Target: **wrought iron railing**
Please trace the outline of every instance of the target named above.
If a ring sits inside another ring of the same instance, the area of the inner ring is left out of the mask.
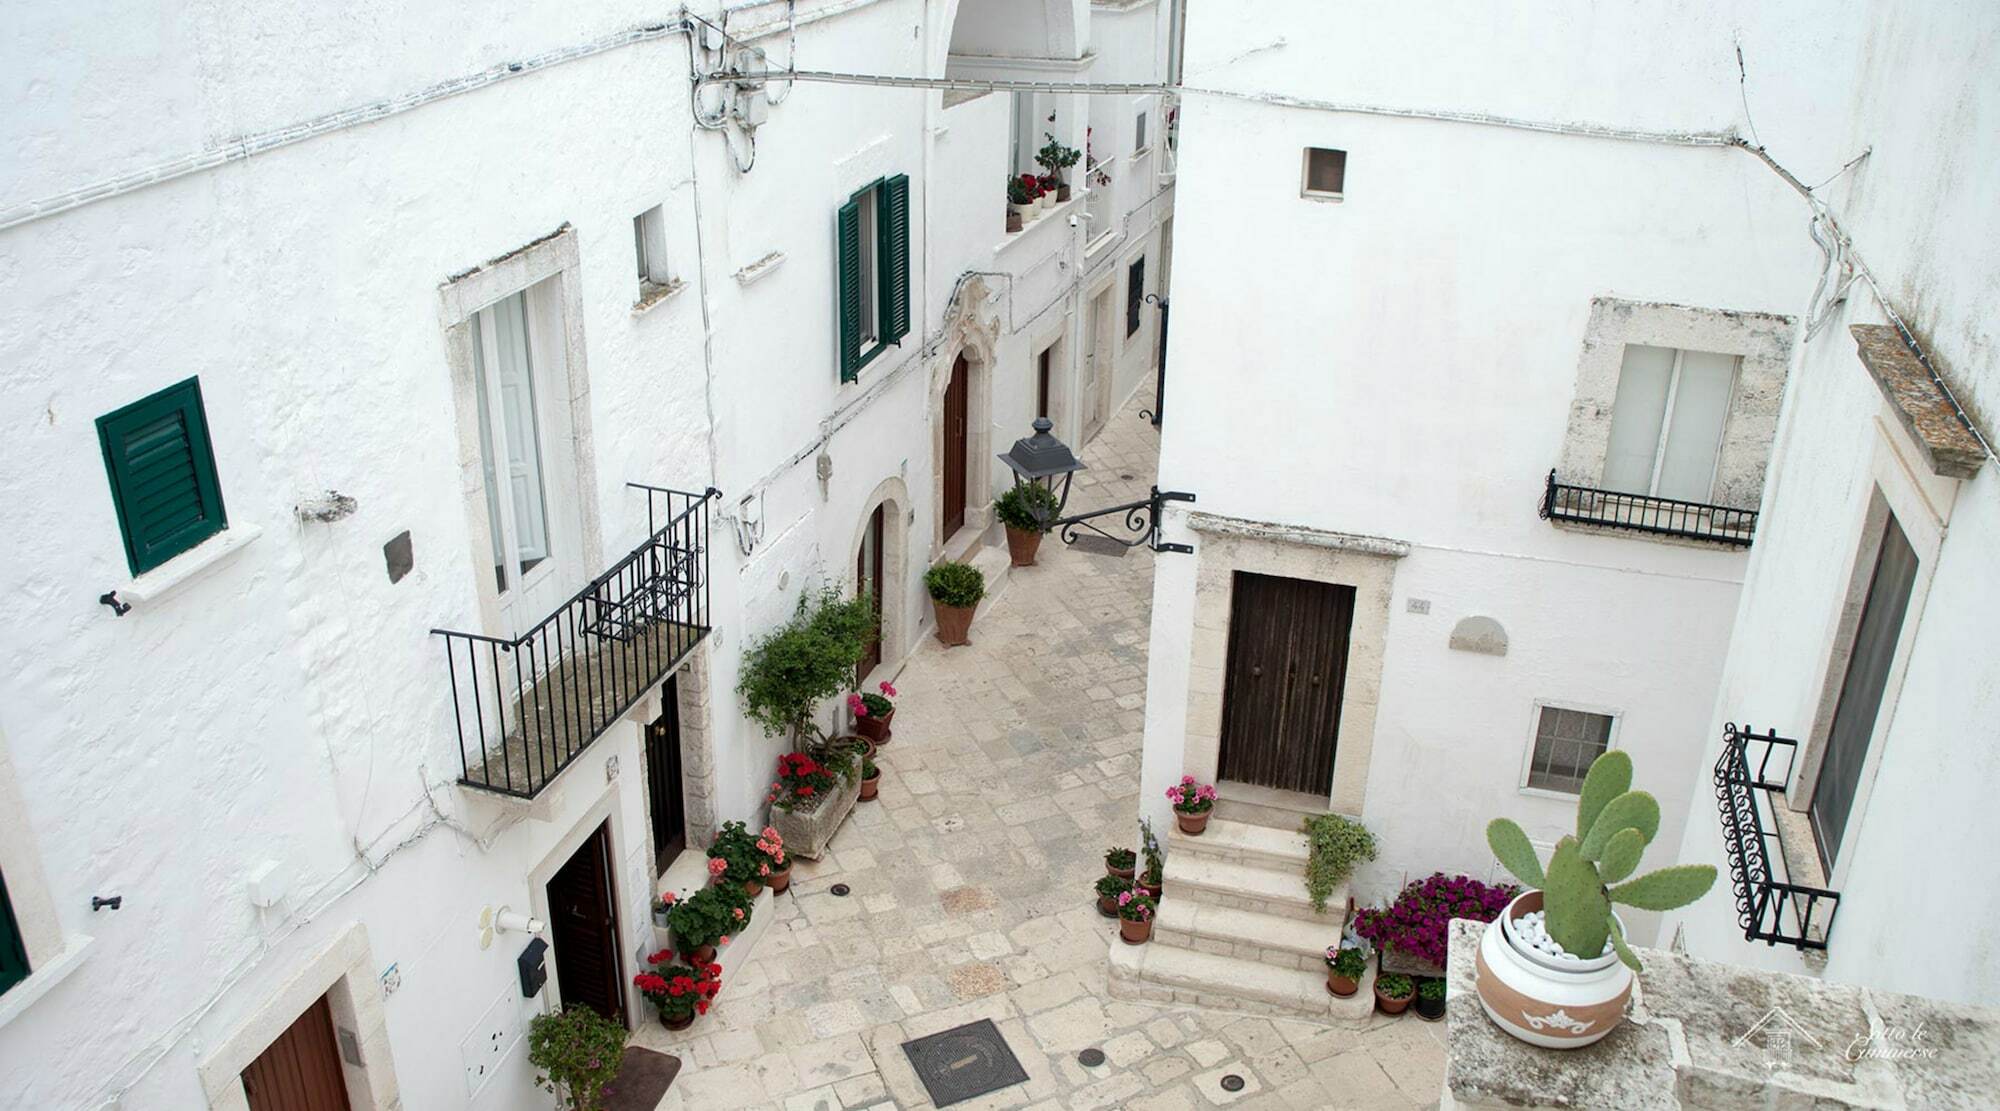
[[[1713,773],[1738,920],[1747,940],[1790,945],[1803,950],[1826,950],[1840,898],[1837,892],[1778,879],[1774,871],[1787,868],[1783,837],[1770,806],[1788,790],[1798,746],[1795,740],[1726,723],[1724,745]],[[1753,766],[1749,749],[1752,744],[1763,746]],[[1782,768],[1774,770],[1774,761],[1782,754]]]
[[[1668,535],[1743,547],[1751,545],[1759,512],[1653,496],[1617,492],[1558,482],[1554,469],[1549,472],[1539,514],[1544,519],[1661,535]]]
[[[647,493],[649,537],[531,629],[511,639],[433,628],[444,640],[465,785],[521,798],[533,798],[649,689],[684,659],[709,631],[708,520],[704,507],[717,490],[696,494],[628,482]]]

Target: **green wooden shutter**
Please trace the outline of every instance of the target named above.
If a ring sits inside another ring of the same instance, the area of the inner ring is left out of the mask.
[[[24,943],[20,935],[5,888],[4,877],[0,877],[0,994],[4,992],[27,977],[30,971]]]
[[[888,178],[878,192],[878,247],[882,343],[896,343],[909,332],[910,319],[909,274],[909,180],[906,174]]]
[[[226,519],[197,378],[191,378],[98,419],[97,426],[130,569],[137,575],[158,566],[225,528]]]
[[[851,200],[839,207],[837,223],[838,259],[838,332],[840,376],[843,383],[857,380],[860,364],[861,308],[861,254],[859,205]]]

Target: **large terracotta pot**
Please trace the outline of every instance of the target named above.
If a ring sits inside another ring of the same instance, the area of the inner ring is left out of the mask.
[[[1114,896],[1101,896],[1096,903],[1101,916],[1114,919],[1117,915],[1117,904]]]
[[[876,777],[862,778],[858,800],[862,801],[875,800],[879,785],[879,773]]]
[[[1408,995],[1398,998],[1391,998],[1383,994],[1378,980],[1375,993],[1377,1007],[1383,1013],[1393,1015],[1402,1013],[1409,1005],[1414,995],[1414,990]]]
[[[1476,954],[1476,988],[1482,1007],[1495,1024],[1514,1037],[1534,1045],[1558,1049],[1578,1048],[1597,1042],[1623,1021],[1634,977],[1613,953],[1576,961],[1558,960],[1538,951],[1517,936],[1514,924],[1521,916],[1543,908],[1543,892],[1532,889],[1513,899],[1496,922],[1486,927]]]
[[[1125,919],[1120,919],[1120,932],[1121,940],[1127,944],[1142,944],[1149,940],[1153,925],[1152,920],[1140,921]]]
[[[1358,984],[1355,980],[1336,974],[1329,969],[1327,980],[1328,991],[1333,995],[1345,998],[1354,995],[1358,989]]]
[[[889,741],[890,725],[895,714],[893,709],[887,714],[879,717],[871,716],[859,716],[854,719],[855,732],[878,746]]]
[[[1203,833],[1209,820],[1212,811],[1205,811],[1194,814],[1183,813],[1176,811],[1175,816],[1180,830],[1184,835],[1197,836]]]
[[[681,943],[676,939],[676,950],[688,961],[695,964],[708,964],[714,961],[716,953],[716,945],[706,945],[691,949]]]
[[[969,644],[969,630],[975,611],[975,607],[959,607],[945,605],[933,599],[937,627],[936,636],[946,646],[957,646]]]
[[[766,884],[774,895],[781,893],[789,887],[790,879],[790,865],[788,860],[786,867],[781,871],[771,873],[765,880]]]
[[[1015,567],[1022,567],[1034,565],[1043,534],[1036,530],[1023,530],[1008,526],[1005,530],[1011,565]]]

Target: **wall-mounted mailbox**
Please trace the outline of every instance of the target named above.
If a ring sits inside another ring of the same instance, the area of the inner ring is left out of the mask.
[[[533,998],[542,990],[547,978],[545,956],[549,946],[543,939],[536,937],[530,939],[517,959],[523,998]]]

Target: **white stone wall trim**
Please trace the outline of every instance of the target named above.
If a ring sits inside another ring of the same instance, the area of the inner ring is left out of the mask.
[[[1233,536],[1303,545],[1331,550],[1399,559],[1408,555],[1413,547],[1409,542],[1388,538],[1268,522],[1197,511],[1187,514],[1188,526],[1198,532],[1221,536]]]
[[[202,578],[259,538],[263,531],[259,525],[240,524],[228,527],[193,548],[174,557],[164,564],[134,578],[115,591],[118,599],[137,608],[156,604]]]
[[[31,971],[27,978],[17,983],[0,997],[0,1030],[4,1028],[81,966],[84,957],[93,944],[93,938],[86,935],[72,935],[63,949],[51,959],[37,965],[31,957]]]

